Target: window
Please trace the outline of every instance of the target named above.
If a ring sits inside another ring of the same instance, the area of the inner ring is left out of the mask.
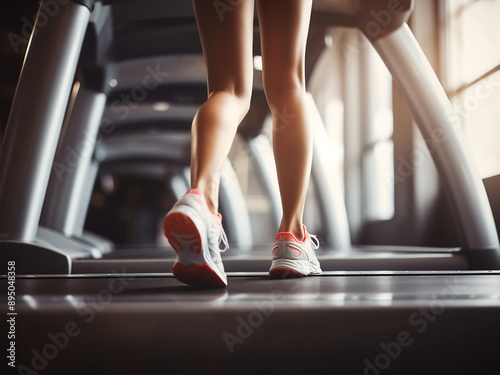
[[[392,138],[393,132],[392,87],[392,77],[382,60],[372,47],[367,45],[363,55],[365,59],[362,70],[361,91],[366,93],[365,106],[362,110],[362,124],[364,143],[362,155],[362,166],[363,174],[362,179],[365,216],[369,221],[390,220],[394,215],[394,147]]]
[[[482,178],[500,174],[500,149],[497,144],[500,139],[500,26],[498,18],[500,11],[500,0],[448,0],[445,13],[446,19],[447,69],[450,98],[453,105],[455,118],[464,128],[468,145],[472,152],[474,162]]]
[[[334,164],[331,169],[335,176],[343,180],[347,212],[349,216],[352,234],[366,221],[390,220],[394,215],[394,150],[393,139],[392,78],[381,58],[366,38],[356,29],[337,27],[331,29],[326,42],[326,48],[316,66],[309,88],[313,95],[324,122],[334,154]]]

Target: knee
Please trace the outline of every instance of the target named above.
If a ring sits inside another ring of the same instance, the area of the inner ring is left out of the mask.
[[[251,102],[251,97],[252,93],[251,89],[249,90],[245,90],[241,92],[235,93],[233,95],[239,106],[241,113],[241,118],[245,117],[248,112],[250,108]]]
[[[302,77],[295,72],[282,72],[279,74],[266,75],[264,79],[264,88],[267,100],[271,111],[282,108],[299,96],[305,93],[305,86]]]
[[[227,89],[225,90],[214,90],[209,93],[209,99],[212,98],[222,97],[224,101],[228,103],[231,108],[231,114],[240,116],[240,121],[245,117],[249,110],[251,101],[251,90],[237,90]]]

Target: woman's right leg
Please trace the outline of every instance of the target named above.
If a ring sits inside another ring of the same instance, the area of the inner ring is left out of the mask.
[[[312,0],[258,0],[258,7],[261,35],[263,66],[263,79],[266,95],[273,117],[273,145],[283,210],[283,217],[273,247],[271,268],[269,272],[271,276],[281,278],[321,274],[322,269],[314,251],[320,246],[315,236],[310,236],[302,222],[304,207],[310,174],[312,158],[312,135],[308,112],[306,97],[304,71],[305,50],[312,4]]]
[[[312,4],[312,0],[257,0],[260,27],[263,65],[263,79],[266,96],[273,116],[273,145],[283,209],[283,216],[279,232],[291,232],[297,239],[302,240],[304,236],[302,224],[304,205],[309,181],[312,157],[312,135],[307,112],[304,71],[305,50]]]

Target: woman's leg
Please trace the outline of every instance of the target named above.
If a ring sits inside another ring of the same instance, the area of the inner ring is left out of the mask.
[[[312,135],[307,113],[304,70],[304,57],[312,4],[312,0],[257,0],[261,37],[264,87],[273,118],[273,144],[283,209],[283,216],[279,231],[293,233],[300,241],[303,237],[302,220],[312,160]]]
[[[207,0],[193,0],[194,8],[205,60],[208,78],[208,99],[199,109],[193,121],[192,130],[191,187],[199,189],[204,197],[210,210],[216,214],[218,207],[218,198],[220,175],[223,164],[230,150],[238,126],[247,112],[250,102],[253,78],[253,65],[252,50],[254,1],[250,0],[238,0],[222,10],[215,2]]]

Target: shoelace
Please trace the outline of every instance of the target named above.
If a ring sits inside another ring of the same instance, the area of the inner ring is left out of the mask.
[[[318,249],[320,246],[319,240],[316,235],[313,235],[309,234],[311,240],[312,246],[314,250]]]
[[[221,226],[219,234],[219,240],[218,238],[219,244],[219,248],[220,252],[224,252],[228,250],[229,249],[229,245],[227,236],[223,228]],[[224,246],[224,247],[222,250],[220,247],[221,242]]]

